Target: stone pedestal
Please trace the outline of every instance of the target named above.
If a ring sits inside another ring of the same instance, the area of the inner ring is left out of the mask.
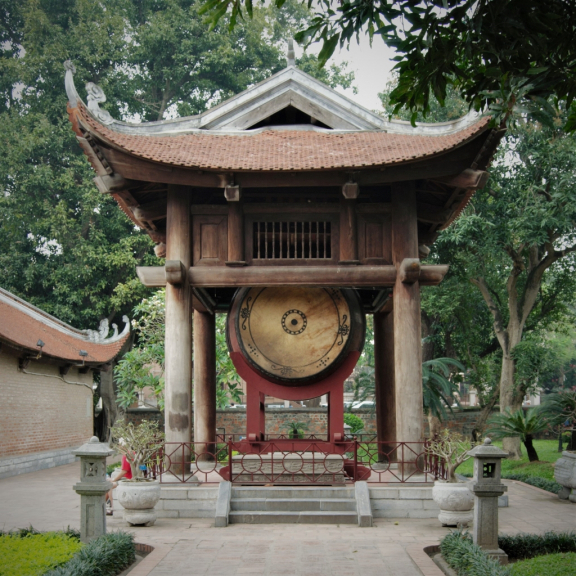
[[[87,542],[106,533],[106,521],[105,498],[106,493],[112,488],[112,484],[106,479],[106,457],[112,455],[112,451],[107,444],[100,443],[97,437],[93,436],[89,441],[78,449],[72,452],[75,456],[79,456],[81,460],[81,479],[73,488],[81,497],[81,541]]]
[[[507,457],[508,453],[501,450],[495,446],[492,446],[490,438],[486,438],[483,445],[477,446],[467,454],[474,456],[474,475],[469,487],[475,497],[473,535],[473,542],[479,546],[491,557],[497,559],[503,564],[508,564],[507,554],[498,547],[498,498],[507,491],[507,487],[501,484],[501,459]]]

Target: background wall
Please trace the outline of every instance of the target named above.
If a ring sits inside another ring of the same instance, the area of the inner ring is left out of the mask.
[[[85,386],[68,384],[56,377],[60,375],[58,367],[43,361],[31,360],[26,371],[43,374],[39,376],[24,373],[18,369],[18,358],[3,349],[0,353],[0,478],[12,475],[36,470],[75,461],[71,451],[87,441],[93,434],[93,402],[91,389]],[[64,378],[70,381],[82,382],[92,386],[92,373],[80,374],[77,367],[72,367]]]

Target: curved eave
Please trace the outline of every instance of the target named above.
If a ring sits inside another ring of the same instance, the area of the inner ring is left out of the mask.
[[[84,364],[92,367],[109,363],[117,356],[129,337],[129,331],[128,327],[123,333],[115,337],[98,342],[91,341],[87,332],[78,330],[68,325],[35,307],[5,290],[0,289],[0,341],[13,348],[21,351],[30,357],[35,357],[42,351],[42,357],[46,357],[63,364]],[[41,348],[36,345],[40,339],[45,345]],[[87,352],[87,356],[80,356],[80,350]]]

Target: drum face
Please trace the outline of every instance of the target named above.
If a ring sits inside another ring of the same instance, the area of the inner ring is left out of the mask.
[[[304,384],[317,380],[335,369],[346,355],[354,321],[358,324],[358,313],[354,314],[350,307],[350,297],[346,298],[342,290],[327,288],[277,287],[273,288],[252,288],[239,291],[229,322],[234,322],[228,329],[234,329],[241,352],[253,367],[266,377],[293,385]]]

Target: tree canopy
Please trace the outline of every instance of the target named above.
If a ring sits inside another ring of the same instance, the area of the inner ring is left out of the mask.
[[[368,34],[371,40],[378,35],[397,52],[395,68],[399,75],[398,85],[391,96],[396,109],[404,107],[411,110],[413,122],[419,112],[429,113],[432,95],[443,105],[450,86],[454,86],[472,108],[480,110],[487,104],[491,106],[496,122],[507,121],[514,118],[512,112],[523,111],[541,120],[546,119],[551,111],[547,99],[565,100],[570,110],[566,124],[566,130],[576,130],[576,47],[573,40],[576,29],[576,5],[570,0],[381,0],[321,0],[315,4],[308,0],[308,6],[314,6],[315,14],[310,25],[301,29],[296,36],[297,41],[305,45],[316,40],[323,44],[318,57],[322,63],[326,62],[338,46],[344,46],[361,34]],[[225,14],[230,13],[230,27],[245,13],[253,15],[253,0],[205,0],[202,11],[214,27]],[[283,6],[286,0],[274,0],[277,7]]]
[[[294,2],[280,12],[273,7],[255,10],[253,21],[239,25],[231,35],[223,25],[209,32],[199,16],[197,0],[63,0],[4,1],[0,9],[0,266],[3,271],[0,285],[78,328],[94,328],[102,318],[118,318],[127,313],[148,293],[134,275],[136,265],[157,265],[151,240],[128,220],[111,197],[99,193],[92,180],[94,175],[72,132],[67,118],[63,62],[69,59],[75,63],[77,86],[89,81],[100,84],[108,97],[104,106],[115,118],[131,121],[159,119],[198,113],[286,67],[285,43],[311,17],[307,8]],[[320,70],[315,57],[306,55],[302,60],[307,72],[332,85],[350,86],[354,76],[340,67]]]

